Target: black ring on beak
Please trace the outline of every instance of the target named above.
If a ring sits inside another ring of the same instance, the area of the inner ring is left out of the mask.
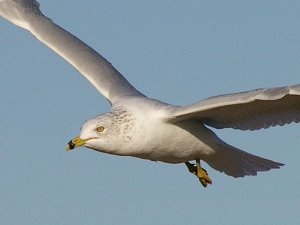
[[[74,149],[75,148],[75,144],[71,141],[73,140],[69,141],[67,145],[68,145],[70,149]]]

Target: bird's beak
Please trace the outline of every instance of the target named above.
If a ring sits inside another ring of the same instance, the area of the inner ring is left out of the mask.
[[[77,136],[75,137],[70,141],[68,143],[66,147],[66,151],[68,151],[77,147],[83,146],[86,142],[86,141],[90,139],[82,139],[78,136]]]

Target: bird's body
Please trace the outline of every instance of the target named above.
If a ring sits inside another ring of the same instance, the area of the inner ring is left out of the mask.
[[[108,99],[112,106],[111,111],[99,115],[86,121],[83,125],[79,136],[69,142],[67,149],[83,146],[105,153],[124,156],[132,156],[144,159],[169,163],[185,163],[191,173],[195,174],[204,186],[212,182],[200,165],[200,160],[207,162],[212,168],[234,177],[242,177],[248,175],[254,175],[258,172],[278,168],[283,164],[255,156],[229,145],[217,137],[215,133],[207,127],[210,126],[218,129],[229,128],[244,130],[255,130],[272,126],[287,124],[293,122],[300,122],[300,85],[295,85],[284,87],[259,89],[251,91],[212,97],[187,106],[176,106],[153,99],[147,97],[136,89],[105,59],[93,49],[68,32],[54,23],[39,10],[39,3],[34,0],[0,0],[0,15],[9,21],[31,32],[35,37],[62,57],[76,69],[100,92]],[[196,165],[190,164],[191,160],[196,160]]]
[[[122,104],[117,104],[110,112],[102,114],[89,120],[83,125],[80,137],[82,139],[88,139],[97,135],[96,128],[100,126],[106,127],[106,130],[102,132],[101,145],[101,149],[97,148],[100,140],[92,138],[85,146],[94,150],[116,155],[127,156],[131,156],[154,161],[160,161],[168,163],[182,163],[197,159],[203,160],[216,169],[231,176],[238,177],[246,175],[255,175],[257,171],[251,168],[260,168],[260,172],[274,168],[278,168],[283,164],[275,162],[252,155],[227,144],[218,138],[216,134],[205,126],[200,120],[192,119],[180,121],[174,124],[170,123],[172,112],[179,107],[174,106],[155,100],[136,97],[132,97],[122,101]]]

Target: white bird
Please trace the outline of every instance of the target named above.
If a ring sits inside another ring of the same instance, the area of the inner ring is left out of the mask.
[[[246,92],[224,95],[209,98],[187,106],[176,106],[146,97],[129,83],[118,71],[97,52],[74,36],[54,23],[40,11],[38,2],[34,0],[0,0],[0,15],[14,24],[27,30],[39,40],[62,57],[84,76],[94,87],[106,97],[111,104],[111,111],[99,115],[86,121],[82,126],[80,135],[72,139],[67,146],[67,150],[82,146],[106,153],[124,156],[132,156],[144,159],[169,163],[185,163],[189,171],[198,177],[203,186],[213,183],[206,172],[200,165],[200,160],[204,161],[213,168],[230,176],[239,177],[250,175],[256,175],[260,171],[266,171],[284,166],[283,164],[253,155],[229,145],[217,137],[207,126],[219,129],[226,128],[231,128],[243,130],[256,130],[300,121],[300,85],[266,89],[259,89]],[[195,160],[196,164],[188,163]]]

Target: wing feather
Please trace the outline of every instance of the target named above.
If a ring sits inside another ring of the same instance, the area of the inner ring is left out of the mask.
[[[300,85],[294,85],[284,87],[259,89],[246,92],[216,96],[212,97],[191,105],[182,107],[175,108],[172,113],[173,118],[170,120],[174,122],[193,118],[200,120],[205,124],[219,129],[224,128],[231,128],[245,130],[255,130],[272,126],[288,124],[294,122],[300,122]]]
[[[144,96],[131,85],[109,62],[93,49],[67,31],[55,24],[50,19],[43,15],[39,9],[39,3],[34,0],[0,0],[0,15],[16,25],[28,30],[30,32],[40,41],[54,51],[68,62],[77,70],[101,93],[112,103],[117,101],[124,96]]]

